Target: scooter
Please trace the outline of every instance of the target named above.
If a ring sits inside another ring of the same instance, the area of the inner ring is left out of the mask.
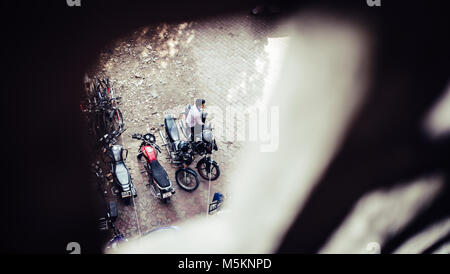
[[[168,203],[172,195],[175,194],[175,190],[173,189],[172,184],[166,172],[157,159],[158,152],[162,152],[156,142],[156,137],[152,134],[148,133],[144,135],[138,134],[133,134],[132,138],[142,141],[138,151],[138,155],[137,157],[140,161],[143,155],[146,161],[145,169],[149,177],[149,185],[151,185],[157,198],[161,199],[164,203]]]
[[[131,201],[132,197],[137,197],[137,192],[130,175],[129,170],[125,164],[125,160],[128,154],[128,150],[123,149],[122,145],[114,144],[116,136],[112,136],[109,134],[105,134],[100,140],[105,144],[106,154],[109,157],[113,176],[113,180],[115,184],[119,189],[120,197],[124,200],[125,204],[129,205]],[[125,157],[123,157],[124,150],[126,153]]]
[[[168,153],[171,164],[179,168],[177,169],[175,176],[178,184],[184,191],[191,192],[197,189],[199,185],[199,180],[196,172],[189,167],[193,160],[192,150],[189,143],[181,140],[179,134],[177,126],[174,118],[170,115],[166,115],[163,125],[165,129],[166,135],[163,134],[161,130],[159,130],[159,134]]]

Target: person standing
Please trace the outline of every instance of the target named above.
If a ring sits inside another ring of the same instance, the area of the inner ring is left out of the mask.
[[[191,108],[187,116],[186,121],[187,126],[190,127],[191,133],[191,141],[194,142],[195,140],[195,136],[199,133],[201,133],[204,123],[202,117],[202,109],[204,109],[205,104],[205,100],[203,99],[196,99],[195,104],[195,106]]]

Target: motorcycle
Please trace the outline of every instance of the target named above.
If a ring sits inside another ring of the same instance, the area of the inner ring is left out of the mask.
[[[106,134],[99,140],[104,144],[106,156],[109,158],[112,172],[113,176],[113,180],[115,184],[119,189],[120,197],[124,200],[125,204],[129,205],[131,201],[132,197],[137,197],[137,192],[130,175],[129,170],[125,164],[126,159],[128,154],[128,150],[124,149],[121,145],[115,144],[117,134],[112,135]],[[123,157],[124,150],[126,153],[125,157]]]
[[[108,242],[106,246],[106,250],[111,249],[115,249],[123,242],[128,242],[128,238],[127,240],[124,235],[113,225],[113,238],[110,240]]]
[[[107,212],[106,217],[103,217],[99,219],[99,230],[102,231],[108,231],[112,230],[113,232],[113,236],[106,244],[106,249],[114,249],[118,247],[122,242],[128,242],[128,241],[122,233],[115,227],[114,223],[118,216],[117,205],[113,202],[109,202],[109,204],[107,207]]]
[[[210,130],[204,130],[202,136],[202,140],[192,143],[192,150],[195,155],[199,155],[202,157],[197,163],[196,167],[200,176],[204,179],[213,181],[217,179],[220,175],[220,170],[219,166],[216,161],[212,160],[210,156],[213,150],[218,150],[217,144],[213,138]]]
[[[152,134],[148,133],[144,135],[138,134],[133,134],[132,138],[142,141],[138,151],[138,160],[142,160],[141,159],[143,155],[146,161],[145,169],[149,177],[149,183],[153,188],[155,195],[165,203],[169,202],[172,195],[175,194],[175,190],[173,189],[172,184],[166,172],[157,159],[158,152],[161,153],[160,147],[156,144],[156,137]]]
[[[208,125],[204,125],[201,132],[193,139],[198,141],[191,142],[192,153],[194,157],[198,155],[202,157],[197,163],[196,167],[198,172],[203,179],[213,181],[217,179],[220,175],[220,169],[218,163],[212,159],[210,155],[212,154],[213,150],[218,150],[218,147],[212,133],[212,128],[210,124]],[[182,131],[187,140],[191,140],[191,132],[185,129],[188,128],[180,119],[179,124]],[[206,121],[207,113],[203,111],[202,116],[202,122],[205,123]],[[191,107],[189,104],[186,108],[185,118]]]
[[[166,115],[164,121],[163,125],[165,129],[166,135],[163,134],[161,130],[159,130],[159,134],[168,153],[171,164],[179,168],[176,172],[175,175],[177,183],[182,189],[188,192],[191,192],[197,189],[199,185],[199,180],[197,175],[195,171],[188,167],[193,162],[193,158],[190,146],[188,142],[181,140],[179,134],[177,126],[175,120],[171,115]]]
[[[118,216],[118,212],[116,203],[112,201],[110,201],[108,205],[106,207],[107,211],[106,213],[106,217],[103,217],[99,219],[99,230],[102,231],[107,231],[113,228],[114,224],[113,224],[116,220]]]

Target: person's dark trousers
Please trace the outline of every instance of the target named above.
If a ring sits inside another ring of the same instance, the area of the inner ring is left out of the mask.
[[[196,125],[193,127],[191,127],[191,141],[194,142],[195,140],[195,136],[202,136],[203,125]]]

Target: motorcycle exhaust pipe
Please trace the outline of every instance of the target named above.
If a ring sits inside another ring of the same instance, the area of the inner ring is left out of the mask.
[[[164,137],[162,132],[160,131],[162,130],[158,130],[160,136],[162,140],[163,144],[165,147],[169,156],[171,156],[170,151],[168,147],[168,145],[165,138]]]
[[[187,139],[189,139],[189,137],[188,137],[186,129],[183,124],[181,120],[179,120],[179,125],[183,134],[186,138]]]

